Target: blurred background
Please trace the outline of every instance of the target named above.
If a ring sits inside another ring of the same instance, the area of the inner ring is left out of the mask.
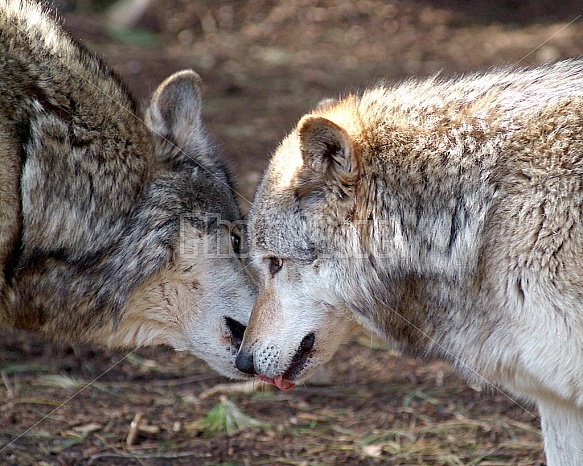
[[[421,362],[397,356],[366,334],[345,345],[334,360],[310,382],[289,392],[276,392],[257,383],[254,388],[231,386],[193,357],[162,348],[120,353],[105,352],[81,346],[65,347],[48,344],[31,335],[0,332],[0,463],[8,465],[130,464],[281,465],[467,465],[543,464],[538,420],[532,408],[496,390],[469,386],[445,364]],[[189,67],[201,74],[204,84],[204,117],[207,128],[232,169],[244,212],[274,148],[301,116],[323,98],[332,97],[382,81],[394,82],[410,76],[450,75],[499,66],[528,66],[583,54],[583,2],[576,0],[433,0],[321,0],[217,0],[205,1],[183,0],[62,0],[54,3],[72,34],[104,59],[120,75],[136,98],[144,104],[155,87],[172,72]]]

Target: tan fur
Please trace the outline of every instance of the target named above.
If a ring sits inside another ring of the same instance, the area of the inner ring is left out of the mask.
[[[321,362],[330,358],[355,320],[411,355],[447,359],[473,382],[498,385],[538,404],[549,465],[583,465],[583,172],[583,60],[572,60],[531,69],[495,71],[451,79],[412,80],[395,86],[379,86],[321,106],[303,118],[277,150],[259,188],[250,215],[251,257],[260,277],[260,296],[269,289],[269,300],[257,301],[236,362],[240,369],[288,386],[313,372],[312,354]]]

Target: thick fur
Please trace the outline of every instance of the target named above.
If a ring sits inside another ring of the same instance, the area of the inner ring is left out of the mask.
[[[113,348],[160,344],[194,352],[222,373],[235,377],[234,359],[243,329],[250,315],[253,294],[230,247],[240,216],[225,168],[208,141],[201,123],[200,77],[189,70],[172,75],[155,92],[144,116],[139,116],[137,106],[111,70],[66,34],[52,13],[33,1],[0,0],[0,245],[0,325],[40,332],[57,341],[93,343]]]
[[[268,379],[295,381],[308,375],[319,362],[330,359],[354,320],[393,342],[401,351],[418,356],[446,358],[474,382],[498,385],[538,404],[549,465],[583,465],[583,60],[572,60],[532,69],[502,70],[451,79],[412,80],[396,86],[383,85],[322,105],[301,120],[295,130],[279,145],[259,189],[250,216],[251,255],[261,281],[260,292],[238,358],[239,367]],[[313,331],[312,348],[298,359],[305,336]]]

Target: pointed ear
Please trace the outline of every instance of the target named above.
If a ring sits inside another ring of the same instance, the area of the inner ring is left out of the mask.
[[[342,128],[326,118],[314,116],[306,116],[299,122],[297,131],[299,136],[301,154],[305,165],[318,175],[323,176],[325,180],[334,181],[341,187],[343,191],[355,184],[358,177],[358,170],[354,144],[347,132]]]
[[[201,88],[202,82],[198,74],[191,70],[183,70],[172,75],[163,82],[154,93],[145,114],[145,120],[155,136],[160,137],[164,142],[168,142],[182,149],[196,150],[205,152],[208,143],[201,119]]]

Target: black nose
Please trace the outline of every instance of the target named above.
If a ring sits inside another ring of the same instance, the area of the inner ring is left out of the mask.
[[[241,345],[246,326],[233,319],[229,317],[225,317],[226,324],[231,334],[232,343],[235,348],[239,349]]]
[[[238,370],[245,373],[253,375],[255,374],[253,355],[252,353],[245,351],[240,351],[236,358],[236,362],[235,363]]]

